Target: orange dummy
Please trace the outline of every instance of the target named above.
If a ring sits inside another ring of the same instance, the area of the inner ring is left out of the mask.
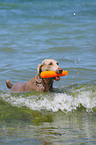
[[[40,76],[43,78],[48,78],[60,76],[61,77],[69,74],[68,73],[68,72],[63,70],[61,74],[59,74],[54,71],[45,71],[41,72]]]

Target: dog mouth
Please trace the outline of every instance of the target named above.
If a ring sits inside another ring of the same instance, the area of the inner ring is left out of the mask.
[[[59,78],[61,77],[57,76],[53,78],[55,79],[53,80],[59,81],[61,79]]]

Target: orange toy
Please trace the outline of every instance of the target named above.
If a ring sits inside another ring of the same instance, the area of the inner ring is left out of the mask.
[[[40,76],[43,78],[48,78],[60,76],[61,77],[65,75],[68,75],[68,72],[63,70],[61,74],[59,74],[54,71],[45,71],[41,72]]]

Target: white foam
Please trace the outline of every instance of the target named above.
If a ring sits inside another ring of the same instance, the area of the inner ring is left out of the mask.
[[[28,97],[26,97],[23,95],[16,96],[12,96],[9,92],[9,94],[2,94],[1,97],[7,102],[11,103],[11,105],[14,105],[19,107],[24,106],[28,107],[33,110],[40,110],[44,109],[49,111],[58,112],[56,111],[60,110],[64,112],[68,112],[74,110],[76,110],[79,105],[80,107],[80,104],[87,109],[85,110],[87,111],[92,110],[93,107],[96,107],[96,95],[95,91],[94,93],[90,91],[81,91],[83,92],[79,92],[79,94],[75,95],[75,97],[71,95],[68,95],[64,93],[56,93],[44,96],[45,95],[41,96],[38,96],[40,97],[32,95]]]

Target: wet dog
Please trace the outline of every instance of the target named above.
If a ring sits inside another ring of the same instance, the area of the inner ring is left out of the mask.
[[[46,92],[53,91],[53,80],[59,80],[60,78],[61,77],[49,78],[45,79],[40,77],[40,73],[43,71],[54,71],[59,74],[61,74],[63,70],[62,69],[59,65],[59,64],[56,60],[50,59],[45,59],[42,63],[38,65],[37,71],[37,75],[26,83],[27,82],[19,82],[15,84],[14,85],[7,80],[6,83],[8,88],[11,89],[11,92],[20,92],[31,91],[35,91]]]

